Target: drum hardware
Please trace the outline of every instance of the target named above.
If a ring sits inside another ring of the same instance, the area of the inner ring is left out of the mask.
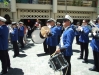
[[[53,53],[51,56],[50,60],[49,58],[49,63],[54,71],[61,71],[65,68],[68,68],[69,65],[68,64],[67,60],[65,59],[63,54],[61,53],[55,54],[57,53]],[[67,71],[69,69],[65,70]]]

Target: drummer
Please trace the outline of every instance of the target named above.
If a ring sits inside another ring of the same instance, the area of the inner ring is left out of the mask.
[[[72,45],[75,34],[73,33],[75,33],[73,29],[71,28],[71,24],[73,21],[73,19],[68,15],[66,15],[64,20],[63,21],[63,26],[65,29],[61,37],[60,43],[60,47],[57,47],[56,51],[54,52],[57,53],[64,51],[63,52],[64,56],[67,61],[69,65],[67,72],[67,74],[66,73],[66,69],[67,68],[63,69],[63,75],[67,75],[71,75],[71,64],[70,59],[71,61],[71,57],[73,54],[72,49]]]
[[[48,46],[50,55],[51,55],[55,52],[56,48],[56,47],[58,44],[58,30],[56,26],[55,25],[56,20],[55,22],[55,20],[51,18],[52,19],[47,20],[48,26],[52,26],[50,28],[50,33],[48,34],[48,38],[46,39],[46,43]]]

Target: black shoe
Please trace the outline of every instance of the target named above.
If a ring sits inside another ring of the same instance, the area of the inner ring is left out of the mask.
[[[79,59],[83,59],[83,57],[78,57],[80,58],[76,58]]]
[[[88,63],[88,60],[84,60],[84,61],[81,62],[83,63]]]
[[[24,47],[21,47],[22,50]]]
[[[6,72],[8,71],[5,72],[2,71],[0,74],[1,75],[8,73]]]
[[[15,58],[17,56],[15,55],[12,57]]]
[[[97,71],[97,69],[95,68],[89,68],[90,71]]]
[[[49,65],[50,68],[53,68],[51,67],[53,66]]]
[[[50,54],[47,52],[45,52],[45,54]]]
[[[12,69],[12,67],[8,67],[8,69]]]

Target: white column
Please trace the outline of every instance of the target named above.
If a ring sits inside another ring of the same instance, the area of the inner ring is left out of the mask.
[[[11,5],[11,12],[16,12],[16,0],[12,0],[10,1]]]
[[[54,18],[54,14],[51,10],[50,17],[51,18],[55,19]]]
[[[89,19],[94,20],[98,17],[96,13],[92,13],[90,16],[92,17]]]
[[[17,14],[16,10],[17,12],[16,7],[16,0],[10,0],[11,6],[11,10],[13,18],[13,21],[17,22]]]
[[[99,16],[99,0],[98,0],[97,5],[97,13]]]
[[[17,14],[17,12],[14,12],[12,13],[13,17],[13,21],[16,22],[18,21]]]
[[[57,13],[57,0],[53,0],[53,13]]]

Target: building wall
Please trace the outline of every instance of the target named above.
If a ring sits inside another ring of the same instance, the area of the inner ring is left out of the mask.
[[[64,6],[58,6],[57,11],[57,13],[53,13],[52,8],[53,10],[52,5],[46,5],[32,4],[21,4],[17,3],[16,5],[17,11],[15,12],[11,12],[10,7],[11,6],[0,7],[0,15],[3,16],[6,14],[8,14],[11,18],[13,21],[19,21],[21,19],[38,19],[36,18],[41,19],[47,19],[51,18],[58,19],[63,19],[66,14],[66,10],[65,12],[66,7]],[[68,14],[74,19],[96,19],[97,16],[96,9],[95,7],[83,7],[71,6],[67,6],[67,14]]]

